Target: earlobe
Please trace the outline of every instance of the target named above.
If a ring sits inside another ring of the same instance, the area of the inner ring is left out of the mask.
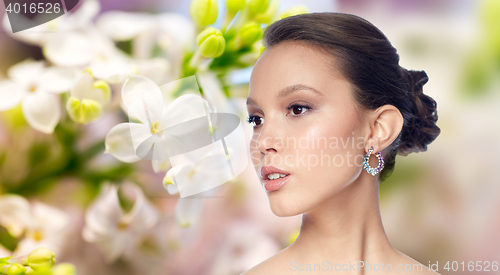
[[[392,105],[384,105],[375,110],[373,114],[373,118],[371,122],[370,128],[371,130],[365,150],[368,151],[373,145],[375,152],[382,150],[391,144],[398,136],[402,129],[404,121],[400,111],[396,107]]]

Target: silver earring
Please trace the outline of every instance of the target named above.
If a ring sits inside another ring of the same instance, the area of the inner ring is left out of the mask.
[[[374,148],[372,146],[365,156],[363,162],[363,169],[373,176],[374,176],[383,170],[385,162],[384,163],[384,159],[380,151],[375,154],[378,159],[378,166],[374,168],[370,167],[369,162],[370,155],[373,153]]]

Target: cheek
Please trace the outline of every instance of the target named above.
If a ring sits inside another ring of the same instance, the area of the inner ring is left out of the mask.
[[[258,136],[257,133],[254,133],[250,142],[249,147],[250,156],[253,164],[255,168],[259,167],[263,158],[263,156],[261,152],[259,150],[257,146],[257,140]]]
[[[296,154],[295,158],[299,158],[303,156],[303,161],[301,169],[304,177],[313,181],[309,184],[318,184],[319,189],[329,185],[339,186],[349,183],[354,175],[359,171],[362,159],[362,149],[359,149],[359,122],[352,116],[331,116],[341,119],[324,119],[308,125],[303,131],[298,139],[308,140],[307,144],[304,148],[305,140],[297,149],[290,152]]]

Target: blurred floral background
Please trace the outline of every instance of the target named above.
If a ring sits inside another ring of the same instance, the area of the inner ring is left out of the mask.
[[[202,94],[212,110],[234,113],[244,120],[247,114],[245,105],[251,69],[262,50],[261,35],[266,26],[275,20],[299,13],[332,11],[356,14],[370,21],[382,30],[400,53],[400,64],[408,69],[425,70],[430,78],[423,91],[437,100],[441,134],[426,152],[397,158],[396,170],[381,186],[380,203],[385,230],[394,247],[424,264],[439,262],[439,273],[449,273],[442,268],[447,261],[500,261],[500,186],[498,178],[500,147],[500,38],[500,1],[496,0],[330,0],[222,0],[218,1],[186,0],[131,0],[83,0],[68,14],[48,23],[13,35],[6,17],[5,6],[1,6],[0,57],[0,259],[0,274],[18,274],[15,268],[38,272],[40,260],[52,268],[42,272],[56,274],[239,274],[289,245],[297,237],[301,216],[282,218],[274,216],[251,164],[240,176],[212,190],[209,195],[199,199],[179,198],[169,162],[140,159],[131,154],[131,139],[120,125],[128,121],[126,94],[134,92],[134,85],[160,85],[196,74]],[[172,106],[179,94],[170,93],[163,99]],[[252,128],[245,123],[245,132],[249,142]],[[149,127],[153,135],[159,130],[153,126]],[[454,274],[474,274],[455,270]],[[51,249],[40,252],[39,247]]]

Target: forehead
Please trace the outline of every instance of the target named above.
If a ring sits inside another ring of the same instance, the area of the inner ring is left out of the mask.
[[[341,77],[340,72],[336,70],[333,64],[333,57],[326,54],[315,47],[301,42],[290,41],[286,41],[265,50],[253,68],[250,80],[250,93],[264,89],[268,91],[272,90],[276,91],[284,87],[284,85],[303,84],[310,85],[323,90],[335,76]]]

